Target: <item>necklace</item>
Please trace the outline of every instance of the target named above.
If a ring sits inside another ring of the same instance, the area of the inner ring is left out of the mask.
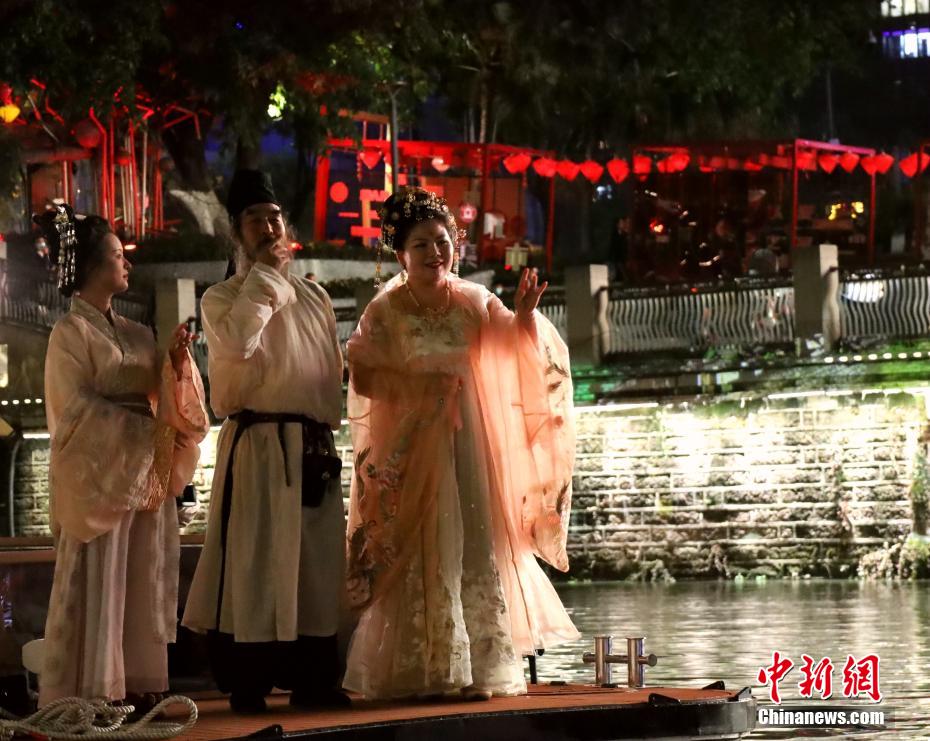
[[[425,324],[431,330],[437,329],[442,323],[451,306],[451,291],[448,281],[445,282],[445,296],[446,294],[445,306],[438,308],[424,307],[419,301],[410,287],[409,282],[405,282],[404,285],[411,299],[419,311],[422,312]]]

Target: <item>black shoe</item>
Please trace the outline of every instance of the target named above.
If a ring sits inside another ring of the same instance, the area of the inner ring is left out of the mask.
[[[241,714],[259,714],[267,711],[267,706],[263,696],[259,694],[246,692],[233,692],[229,698],[230,707],[233,712]]]
[[[351,699],[344,693],[338,690],[328,688],[315,690],[296,690],[291,693],[289,702],[292,707],[308,709],[335,708],[347,708],[351,706]]]

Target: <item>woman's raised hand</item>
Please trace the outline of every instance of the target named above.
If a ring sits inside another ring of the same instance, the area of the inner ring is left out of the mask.
[[[188,349],[196,336],[188,330],[187,323],[182,322],[174,329],[169,347],[169,355],[176,375],[179,381],[183,374],[184,363]]]
[[[527,321],[532,317],[542,295],[548,286],[547,280],[539,286],[537,273],[530,274],[529,268],[524,268],[515,297],[515,308],[517,316],[522,320]]]

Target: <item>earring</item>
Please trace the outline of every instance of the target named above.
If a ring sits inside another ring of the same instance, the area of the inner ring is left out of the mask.
[[[401,269],[400,280],[401,284],[406,284],[408,275],[405,267]]]
[[[459,250],[456,245],[455,251],[453,255],[453,260],[451,268],[451,272],[457,276],[459,272]]]
[[[378,240],[377,246],[376,261],[374,286],[376,289],[380,289],[382,285],[382,241]]]

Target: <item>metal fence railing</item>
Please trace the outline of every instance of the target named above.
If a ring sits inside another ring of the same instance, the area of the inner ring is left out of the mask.
[[[58,292],[57,283],[48,279],[28,277],[11,277],[5,274],[0,274],[0,321],[41,329],[51,329],[57,320],[69,311],[71,300]],[[122,295],[113,298],[113,307],[117,313],[129,319],[151,326],[153,322],[153,314],[150,302],[145,296]]]
[[[794,338],[794,288],[787,282],[728,287],[686,287],[672,291],[612,290],[607,308],[607,322],[610,330],[605,350],[609,353],[635,353],[659,350],[680,350],[717,346],[759,344],[766,345],[790,343]]]
[[[874,338],[912,338],[930,335],[930,276],[896,276],[892,277],[844,280],[840,285],[839,298],[841,329],[843,337],[867,339]]]
[[[603,350],[608,354],[686,350],[737,345],[777,346],[793,343],[795,336],[795,301],[793,284],[787,279],[767,279],[723,285],[719,284],[638,289],[612,285],[603,294],[595,298],[594,315],[601,308],[606,338]],[[842,336],[851,339],[885,339],[930,337],[930,275],[848,277],[839,283],[839,306]],[[69,310],[70,300],[60,295],[54,281],[40,277],[10,276],[0,271],[0,321],[47,330]],[[567,340],[568,310],[563,286],[552,286],[544,293],[539,309]],[[114,298],[114,307],[119,314],[143,324],[152,325],[154,308],[151,297],[128,294]],[[336,299],[335,306],[337,333],[342,349],[358,324],[354,299]],[[206,347],[201,339],[193,349],[202,371],[206,371]],[[513,306],[512,289],[500,296],[506,305]]]

